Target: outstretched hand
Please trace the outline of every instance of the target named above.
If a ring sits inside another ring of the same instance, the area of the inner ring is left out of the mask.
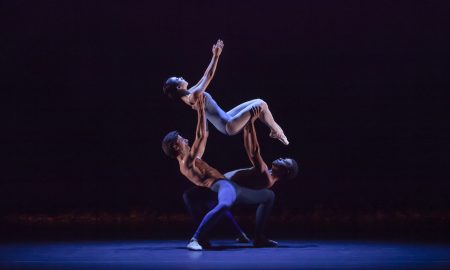
[[[214,45],[213,44],[212,51],[213,55],[220,56],[220,55],[222,52],[224,45],[223,41],[219,39]]]
[[[244,140],[251,140],[251,139],[248,134],[252,134],[254,130],[254,123],[257,118],[259,118],[261,111],[262,110],[260,106],[253,106],[250,111],[251,116],[250,119],[244,127]]]

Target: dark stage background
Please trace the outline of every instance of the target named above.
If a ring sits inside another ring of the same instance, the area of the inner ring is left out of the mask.
[[[435,220],[449,220],[449,187],[450,129],[448,116],[450,55],[449,6],[446,1],[181,1],[1,1],[0,6],[2,95],[0,207],[5,216],[44,214],[118,212],[142,211],[159,215],[163,213],[185,213],[180,194],[192,185],[179,174],[176,162],[165,157],[160,146],[162,136],[175,128],[193,140],[196,113],[185,105],[168,100],[162,93],[162,84],[168,76],[182,76],[194,85],[201,76],[211,57],[211,46],[219,37],[226,43],[214,79],[208,90],[226,111],[248,99],[261,98],[267,101],[276,119],[284,129],[291,143],[288,147],[268,138],[269,130],[258,123],[263,156],[269,161],[281,156],[296,158],[302,171],[296,180],[276,185],[277,200],[274,215],[333,209],[334,213],[354,213],[410,211],[419,215],[435,212]],[[248,166],[240,135],[227,138],[211,127],[210,137],[204,159],[222,171]]]

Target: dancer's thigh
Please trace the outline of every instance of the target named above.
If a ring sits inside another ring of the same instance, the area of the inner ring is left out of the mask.
[[[218,195],[218,203],[227,205],[231,207],[234,203],[236,199],[237,195],[236,196],[236,191],[232,184],[231,184],[227,181],[221,181],[219,188],[217,189]]]
[[[260,99],[254,99],[240,104],[235,107],[227,112],[227,114],[229,117],[233,117],[237,115],[240,112],[249,106],[253,105],[254,104],[258,104],[260,101]]]

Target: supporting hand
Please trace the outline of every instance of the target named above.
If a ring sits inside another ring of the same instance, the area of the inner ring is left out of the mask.
[[[201,110],[202,112],[205,108],[206,98],[206,96],[202,93],[197,96],[196,97],[196,102],[197,104],[196,109],[200,111]]]
[[[262,107],[260,106],[253,106],[251,109],[250,113],[251,115],[250,121],[253,123],[256,119],[258,119],[261,113],[262,109]]]

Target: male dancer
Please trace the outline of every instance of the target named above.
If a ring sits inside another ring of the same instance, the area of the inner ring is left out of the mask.
[[[179,164],[180,172],[189,180],[198,186],[208,187],[217,193],[218,203],[213,209],[206,214],[189,243],[187,247],[190,250],[199,251],[203,249],[199,242],[215,224],[231,207],[236,202],[247,204],[257,204],[255,237],[253,243],[257,247],[272,247],[277,246],[276,242],[267,239],[263,234],[264,225],[273,205],[274,197],[273,191],[267,189],[257,190],[253,190],[241,187],[228,179],[224,175],[201,159],[205,150],[208,134],[205,113],[205,97],[198,98],[197,105],[197,115],[198,119],[196,131],[196,137],[191,148],[188,144],[188,141],[175,131],[168,133],[163,140],[162,147],[165,153],[169,156],[177,159]]]
[[[231,180],[246,188],[259,189],[268,188],[272,187],[275,182],[282,180],[295,178],[298,173],[298,166],[295,160],[287,158],[280,158],[273,161],[270,170],[261,156],[259,143],[257,137],[254,122],[260,112],[260,108],[256,107],[252,109],[252,118],[244,128],[243,132],[244,144],[245,149],[250,161],[254,167],[239,169],[225,173],[226,177]],[[209,190],[199,187],[195,187],[184,192],[183,199],[186,206],[194,220],[197,221],[199,212],[206,207],[210,207],[217,203]],[[227,212],[227,218],[233,223],[236,230],[239,235],[245,235],[245,234],[229,212]],[[245,243],[244,239],[238,238],[237,241],[241,243]]]

